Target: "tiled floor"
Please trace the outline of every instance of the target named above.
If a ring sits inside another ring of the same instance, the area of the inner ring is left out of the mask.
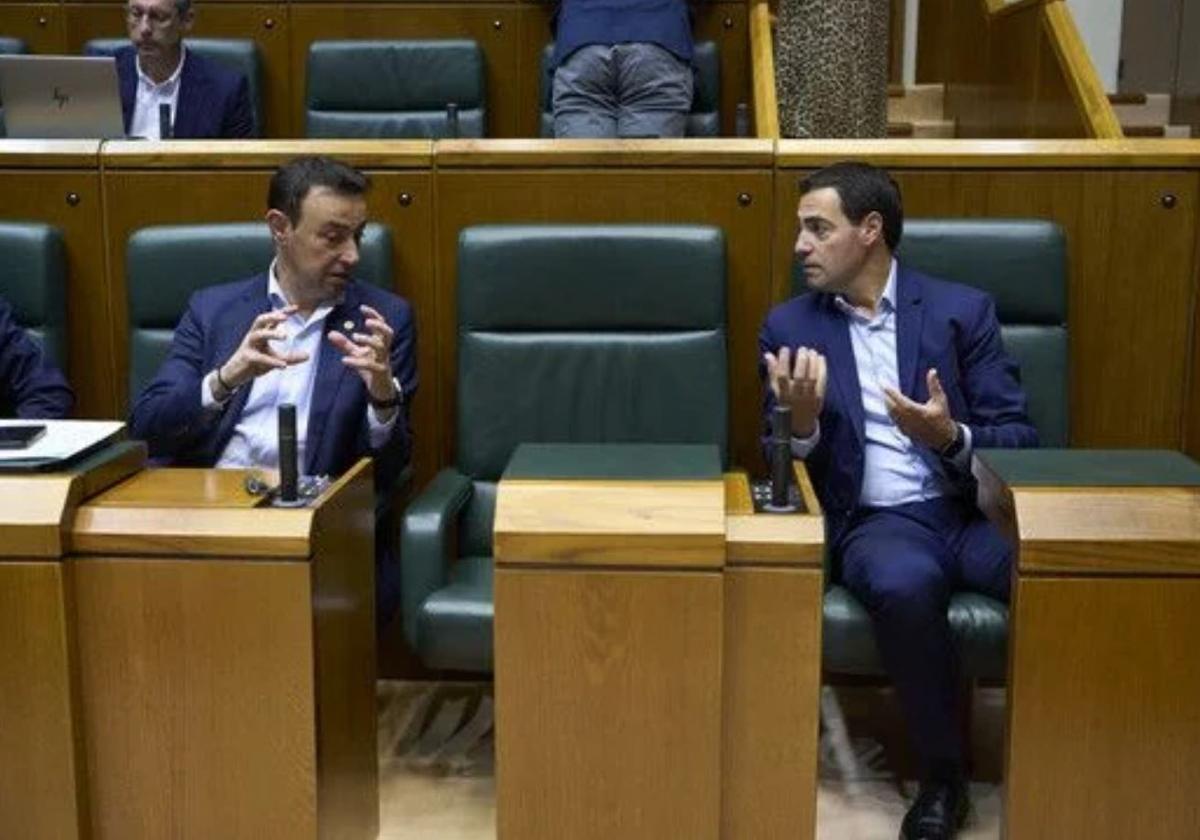
[[[489,686],[383,682],[379,683],[381,794],[381,840],[493,840],[495,833],[495,793],[492,748],[492,700]],[[822,694],[827,724],[822,742],[817,835],[820,840],[895,840],[912,786],[897,781],[907,763],[897,719],[885,689],[840,687]],[[977,780],[972,786],[973,814],[961,840],[988,840],[999,837],[1000,788],[997,784],[1002,740],[1003,690],[989,689],[976,694],[972,739]],[[833,737],[838,718],[844,721],[845,741]]]

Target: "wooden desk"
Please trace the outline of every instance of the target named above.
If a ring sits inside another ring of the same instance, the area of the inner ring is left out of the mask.
[[[58,474],[0,474],[0,640],[0,800],[0,835],[21,840],[74,840],[89,837],[85,765],[82,759],[82,735],[77,703],[75,627],[71,606],[71,585],[62,563],[65,527],[78,503],[140,469],[146,453],[140,444],[121,442]]]
[[[682,470],[669,478],[506,474],[498,490],[495,526],[495,558],[498,837],[502,840],[556,838],[811,838],[814,830],[822,575],[820,511],[809,491],[812,515],[754,517],[744,476],[721,476],[714,449],[709,469]]]
[[[1022,840],[1069,838],[1195,837],[1200,826],[1200,703],[1200,467],[1179,454],[1148,451],[1040,450],[1036,462],[1017,462],[1023,456],[985,451],[977,461],[982,506],[1019,544],[1011,623],[1005,836]]]
[[[91,822],[96,840],[158,840],[165,837],[241,839],[374,838],[378,831],[373,574],[374,501],[371,463],[362,460],[307,509],[261,509],[242,487],[242,471],[146,470],[82,506],[73,519],[71,543],[79,644],[80,697],[85,728]]]

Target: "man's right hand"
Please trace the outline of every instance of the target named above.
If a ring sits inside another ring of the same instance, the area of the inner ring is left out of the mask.
[[[768,382],[778,403],[791,407],[792,434],[798,438],[808,438],[815,432],[817,419],[823,407],[826,385],[826,359],[818,352],[805,347],[796,348],[794,356],[789,348],[783,346],[777,354],[765,353],[764,358],[767,368]]]
[[[287,339],[287,333],[281,326],[298,309],[294,306],[288,306],[281,309],[270,311],[257,316],[236,351],[218,370],[220,380],[229,388],[234,389],[272,370],[281,369],[306,361],[309,354],[301,352],[280,353],[270,346],[270,341]]]

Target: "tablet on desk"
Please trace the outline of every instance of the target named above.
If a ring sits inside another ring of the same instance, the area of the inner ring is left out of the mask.
[[[0,426],[0,449],[4,450],[23,449],[27,448],[46,434],[46,426],[42,424]]]

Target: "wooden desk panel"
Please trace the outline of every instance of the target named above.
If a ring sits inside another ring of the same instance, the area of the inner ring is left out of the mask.
[[[289,56],[290,29],[288,4],[284,3],[249,3],[227,4],[219,1],[195,6],[195,23],[189,36],[200,38],[233,38],[253,40],[258,48],[261,67],[261,88],[265,137],[289,137],[298,131],[293,124]],[[81,55],[85,41],[96,38],[122,38],[128,35],[124,17],[125,4],[106,2],[63,3],[62,12],[65,18],[65,52]]]
[[[761,395],[753,360],[757,358],[757,331],[769,300],[769,264],[772,184],[770,173],[754,169],[671,169],[653,165],[654,153],[643,153],[641,166],[601,169],[586,165],[571,169],[571,154],[562,155],[562,169],[550,168],[533,154],[526,155],[529,166],[509,169],[444,168],[439,158],[437,185],[439,208],[435,251],[438,267],[439,411],[446,424],[455,416],[456,338],[456,268],[458,232],[468,225],[495,223],[685,223],[714,225],[724,230],[727,253],[727,307],[729,330],[731,433],[731,461],[755,470],[761,463],[759,436]],[[443,463],[453,463],[453,442],[445,440]],[[659,152],[659,161],[670,161],[670,153]],[[586,155],[587,145],[575,148]]]
[[[472,3],[468,4],[398,3],[332,4],[306,3],[291,5],[292,38],[291,53],[292,109],[295,115],[294,134],[304,136],[304,124],[307,53],[312,41],[327,39],[428,39],[467,38],[477,41],[484,55],[487,87],[488,135],[500,137],[519,136],[519,94],[517,49],[519,30],[517,6],[511,3]]]
[[[74,840],[89,837],[86,767],[82,759],[82,732],[72,680],[75,658],[68,593],[60,561],[23,561],[0,560],[0,694],[0,821],[4,836],[26,840]]]
[[[1020,579],[1015,594],[1011,663],[1005,835],[1016,840],[1058,840],[1071,837],[1110,840],[1138,837],[1191,838],[1200,824],[1200,800],[1194,795],[1200,780],[1200,663],[1196,651],[1200,638],[1200,579]]]
[[[721,796],[720,769],[722,581],[718,572],[661,572],[529,570],[500,567],[495,574],[496,626],[497,781],[498,835],[502,840],[545,838],[655,840],[668,837],[717,840]]]
[[[275,166],[265,166],[252,147],[243,154],[230,150],[219,167],[210,162],[202,169],[173,169],[168,156],[161,168],[111,169],[105,175],[108,220],[106,245],[111,272],[113,305],[110,340],[113,345],[120,407],[128,406],[128,321],[124,269],[127,238],[137,229],[150,225],[250,221],[264,218],[267,184]],[[411,303],[416,321],[420,389],[410,408],[416,443],[413,458],[417,486],[425,484],[436,471],[442,429],[437,420],[437,324],[434,317],[435,295],[431,245],[433,236],[433,182],[427,168],[378,171],[365,165],[374,185],[368,196],[368,219],[391,227],[393,242],[393,275],[396,291]],[[314,154],[313,144],[297,144],[273,158],[279,164],[301,151]],[[131,156],[140,154],[133,144],[120,144]],[[161,201],[161,196],[187,196],[187,201]],[[335,144],[334,148],[361,149],[361,144]],[[125,165],[125,158],[113,157],[113,164]]]
[[[28,52],[36,54],[61,54],[65,48],[63,15],[61,5],[57,2],[51,3],[5,3],[0,6],[0,33],[7,37],[14,37],[25,41]]]
[[[0,148],[46,148],[42,154],[0,154],[0,218],[13,221],[39,221],[60,228],[66,249],[67,287],[67,375],[76,394],[75,417],[110,418],[121,416],[122,407],[114,398],[113,348],[106,324],[111,293],[105,268],[105,256],[101,232],[103,228],[101,181],[97,167],[99,143],[90,143],[90,169],[76,168],[59,170],[43,168],[54,164],[58,145],[4,140]],[[66,153],[74,160],[80,160],[79,151]]]

